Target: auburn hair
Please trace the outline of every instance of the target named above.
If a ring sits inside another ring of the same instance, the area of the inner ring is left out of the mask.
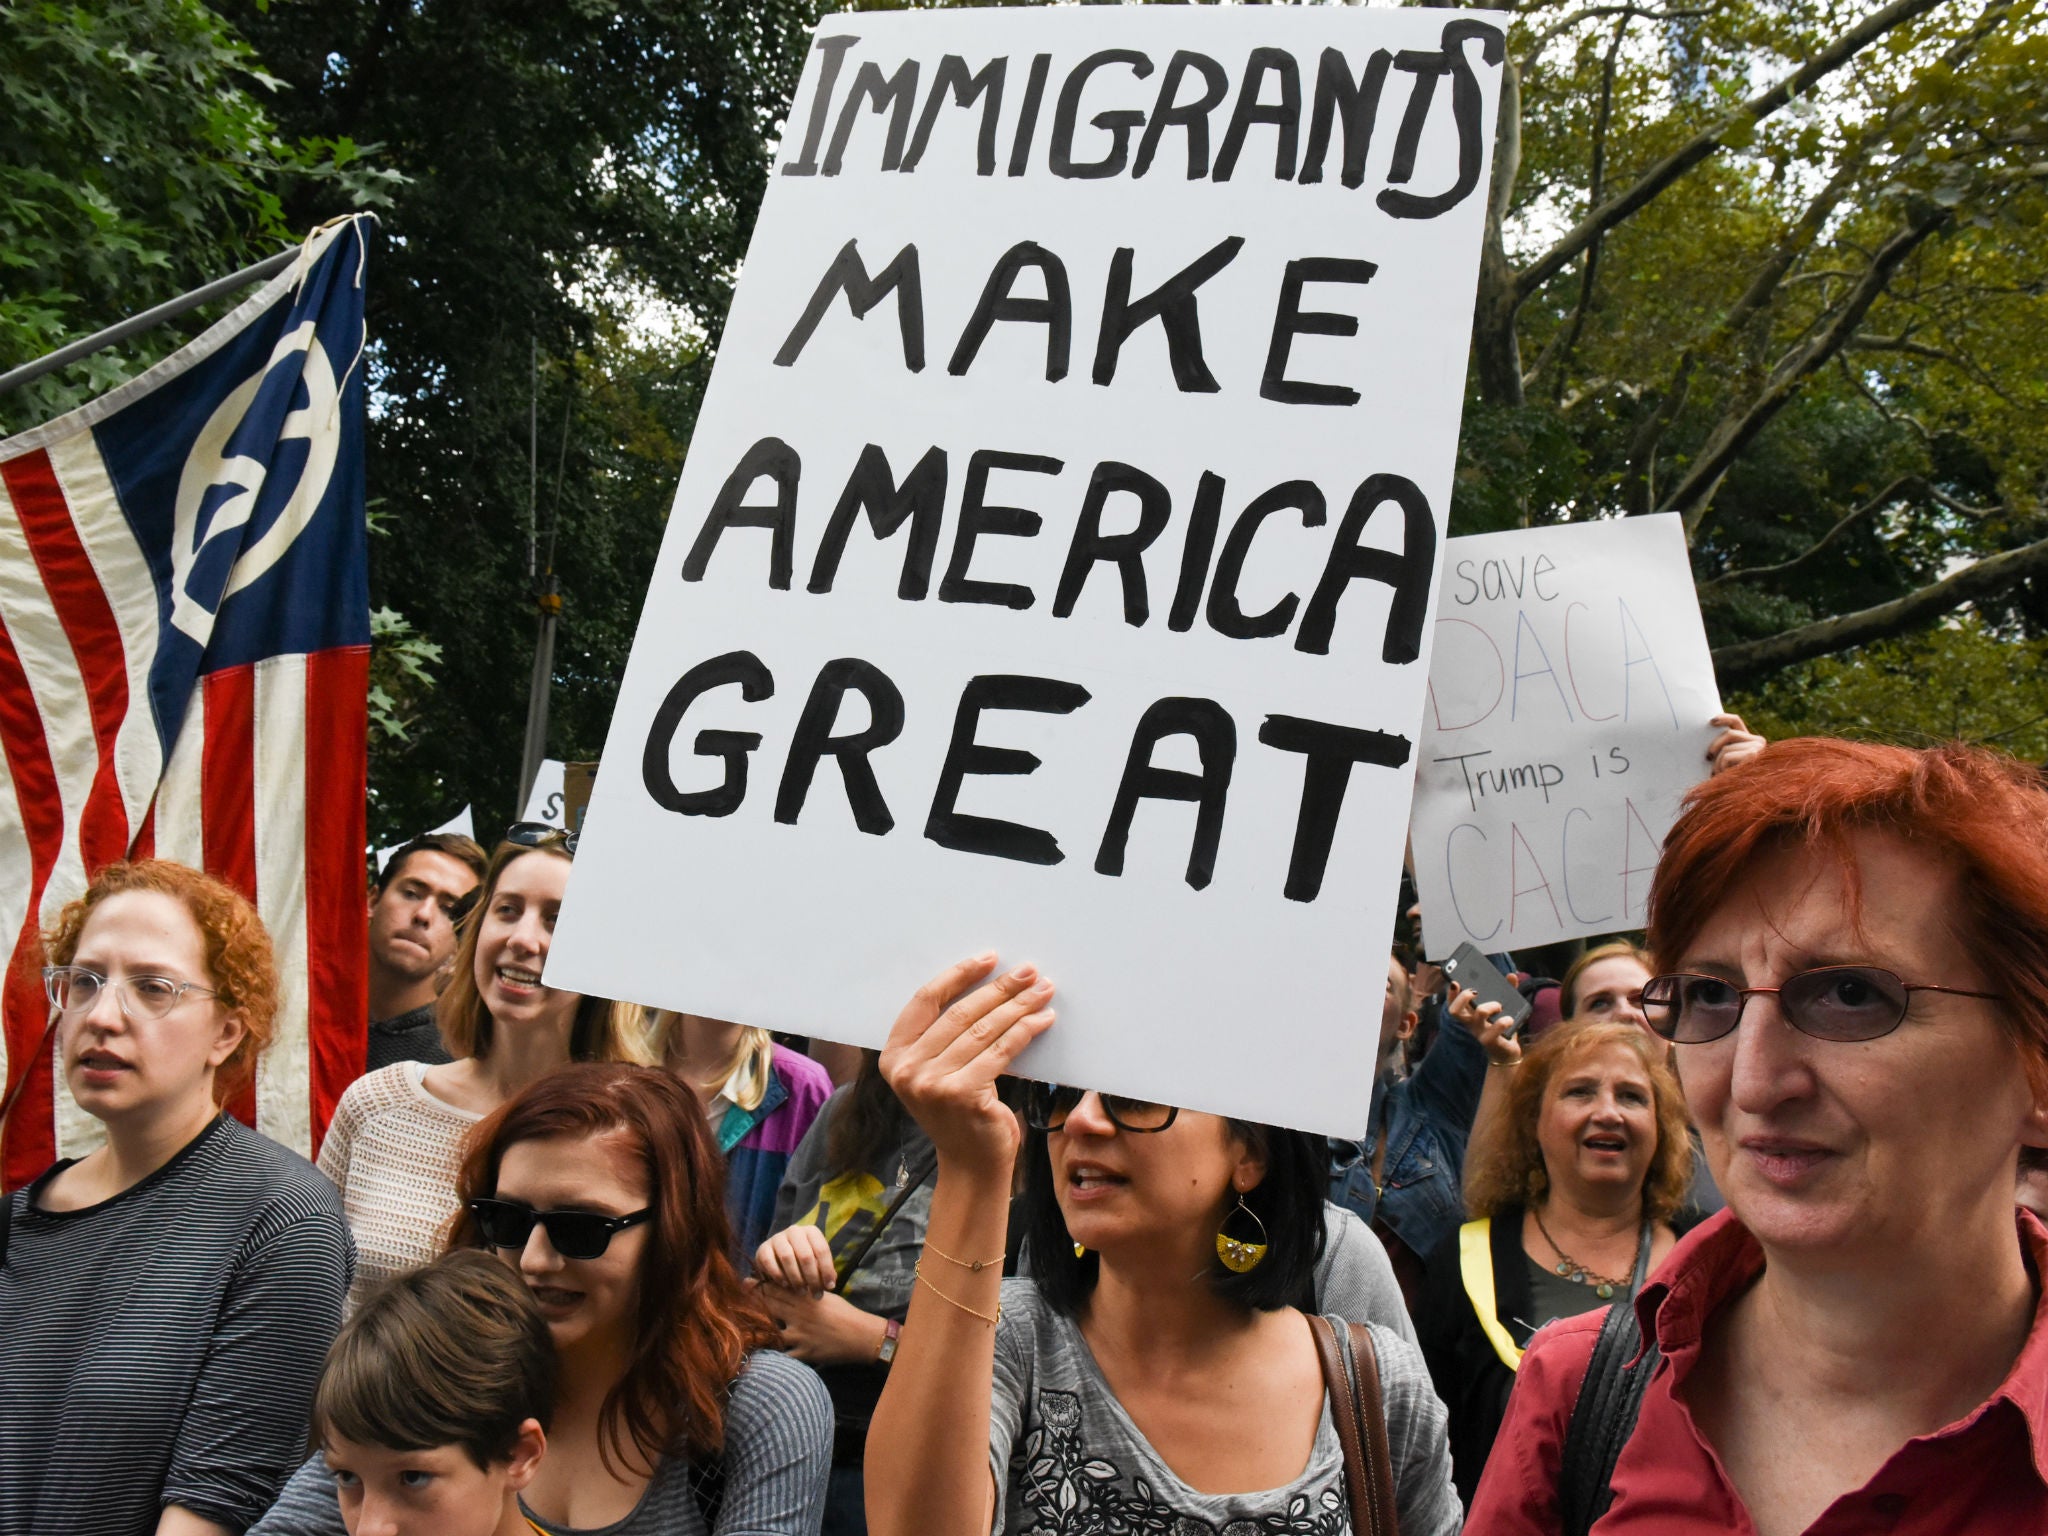
[[[482,878],[476,902],[464,924],[448,983],[436,1004],[436,1018],[443,1041],[453,1058],[487,1058],[492,1045],[494,1022],[478,988],[475,975],[477,941],[505,871],[521,857],[555,857],[569,863],[571,855],[557,843],[536,847],[507,843],[499,846]],[[644,1010],[638,1006],[584,994],[579,1002],[570,1034],[571,1060],[652,1063],[647,1043]]]
[[[1696,786],[1666,839],[1649,896],[1648,944],[1661,966],[1677,966],[1703,926],[1752,876],[1760,857],[1782,849],[1803,849],[1834,860],[1841,868],[1850,920],[1859,921],[1861,889],[1850,839],[1862,832],[1896,837],[1957,876],[1944,900],[1943,921],[1959,949],[2006,1003],[1996,1014],[2017,1045],[2036,1093],[2048,1092],[2048,786],[2038,770],[2003,753],[1957,743],[1919,750],[1821,737],[1775,741],[1747,763]]]
[[[1476,1126],[1465,1160],[1464,1192],[1467,1209],[1473,1217],[1491,1217],[1509,1206],[1539,1207],[1549,1195],[1550,1181],[1539,1143],[1538,1124],[1552,1084],[1562,1072],[1587,1054],[1611,1044],[1626,1047],[1640,1060],[1651,1085],[1658,1139],[1642,1187],[1644,1219],[1667,1222],[1684,1202],[1692,1174],[1693,1156],[1682,1089],[1668,1062],[1668,1045],[1634,1024],[1608,1021],[1566,1022],[1545,1032],[1524,1054],[1518,1068],[1511,1074],[1504,1101],[1496,1113]]]
[[[70,965],[74,961],[84,927],[95,909],[113,895],[139,891],[160,893],[178,900],[191,916],[203,939],[208,976],[192,979],[212,989],[222,1007],[239,1014],[245,1034],[215,1075],[212,1090],[216,1103],[225,1104],[253,1078],[257,1059],[274,1038],[278,987],[272,942],[253,904],[238,891],[212,875],[169,860],[147,859],[112,863],[100,869],[82,896],[67,904],[41,938],[48,965]]]
[[[457,1186],[459,1209],[450,1233],[450,1248],[485,1247],[468,1207],[473,1199],[496,1197],[498,1171],[509,1146],[535,1140],[621,1134],[637,1156],[654,1214],[641,1265],[631,1361],[603,1405],[599,1445],[608,1468],[633,1465],[650,1475],[659,1459],[710,1460],[723,1450],[726,1395],[753,1350],[777,1346],[780,1336],[764,1305],[742,1286],[732,1256],[734,1238],[725,1207],[725,1165],[694,1092],[665,1070],[623,1063],[572,1063],[531,1085],[477,1125],[470,1135]]]

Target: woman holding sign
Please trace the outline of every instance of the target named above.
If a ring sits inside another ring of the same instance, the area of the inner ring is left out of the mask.
[[[875,1536],[1045,1529],[1252,1529],[1320,1536],[1367,1529],[1348,1509],[1346,1460],[1331,1415],[1314,1331],[1292,1302],[1307,1297],[1324,1236],[1325,1147],[1307,1135],[1095,1092],[1034,1084],[1022,1128],[996,1095],[996,1079],[1052,1021],[1052,985],[1028,965],[999,974],[986,954],[933,977],[902,1010],[882,1059],[887,1078],[937,1149],[925,1248],[889,1383],[874,1414],[866,1459],[868,1519]],[[1403,1536],[1455,1531],[1460,1524],[1440,1406],[1415,1347],[1375,1324],[1369,1330],[1383,1388],[1392,1489]],[[1021,1147],[1030,1281],[1000,1279],[1012,1170]]]

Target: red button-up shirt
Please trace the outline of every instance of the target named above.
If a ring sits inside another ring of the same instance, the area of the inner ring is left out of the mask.
[[[1749,1512],[1681,1398],[1682,1386],[1699,1358],[1703,1329],[1713,1310],[1751,1284],[1763,1268],[1763,1253],[1749,1233],[1724,1211],[1687,1236],[1635,1303],[1646,1334],[1652,1327],[1666,1358],[1646,1390],[1637,1425],[1614,1470],[1614,1503],[1593,1528],[1597,1536],[1757,1536]],[[2048,1528],[2048,1289],[2043,1289],[2029,1334],[2007,1377],[1992,1397],[1956,1423],[1903,1444],[1865,1485],[1836,1498],[1805,1536],[2036,1536]],[[1524,1355],[1506,1416],[1466,1522],[1467,1536],[1554,1536],[1559,1529],[1557,1489],[1565,1433],[1605,1314],[1603,1310],[1556,1322],[1538,1332]],[[2037,1281],[2048,1272],[2048,1229],[2025,1211],[2018,1212],[2022,1242]]]

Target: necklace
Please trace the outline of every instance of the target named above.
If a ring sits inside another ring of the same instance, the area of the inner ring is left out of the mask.
[[[1616,1289],[1626,1289],[1630,1283],[1629,1279],[1600,1276],[1565,1253],[1548,1230],[1538,1209],[1531,1207],[1530,1211],[1544,1239],[1557,1255],[1559,1261],[1554,1267],[1554,1273],[1573,1282],[1592,1286],[1597,1297],[1603,1300],[1611,1299]]]

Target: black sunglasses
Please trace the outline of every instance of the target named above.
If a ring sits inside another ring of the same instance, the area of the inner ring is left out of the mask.
[[[1062,1129],[1069,1114],[1089,1090],[1068,1086],[1034,1082],[1027,1086],[1024,1111],[1026,1124],[1036,1131],[1049,1132]],[[1118,1095],[1099,1094],[1105,1116],[1121,1131],[1144,1134],[1163,1131],[1173,1124],[1178,1112],[1176,1107]]]
[[[565,1259],[592,1260],[604,1255],[614,1234],[650,1220],[654,1213],[651,1207],[623,1216],[608,1216],[592,1212],[569,1210],[537,1211],[525,1205],[496,1199],[479,1198],[469,1201],[468,1208],[486,1245],[498,1249],[524,1249],[536,1224],[542,1225],[555,1251]]]
[[[1775,995],[1784,1018],[1794,1029],[1819,1040],[1848,1043],[1873,1040],[1894,1031],[1904,1018],[1912,992],[1931,991],[2001,1001],[2000,994],[1929,984],[1908,984],[1888,969],[1849,965],[1816,968],[1795,974],[1776,987],[1742,987],[1723,978],[1696,973],[1676,973],[1654,977],[1642,986],[1640,1006],[1653,1032],[1676,1043],[1699,1044],[1721,1039],[1734,1031],[1751,996]]]
[[[512,823],[504,832],[501,842],[529,848],[557,846],[573,857],[577,849],[579,838],[577,833],[559,828],[544,822],[523,820]]]

